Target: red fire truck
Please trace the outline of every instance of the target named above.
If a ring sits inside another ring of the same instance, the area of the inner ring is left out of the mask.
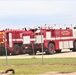
[[[24,50],[22,43],[23,45],[23,42],[22,35],[25,30],[14,30],[10,29],[8,30],[4,30],[0,31],[0,54],[4,54],[5,52],[5,46],[6,48],[8,53],[16,54],[25,53],[25,48]]]
[[[23,35],[23,45],[24,45],[26,49],[30,49],[31,51],[31,55],[33,53],[33,49],[35,53],[38,51],[42,52],[40,51],[42,51],[41,47],[42,48],[43,45],[43,51],[45,51],[47,55],[48,54],[53,54],[54,52],[58,53],[61,52],[62,49],[69,49],[73,51],[76,51],[76,29],[75,28],[71,29],[69,28],[61,29],[63,28],[58,29],[50,28],[43,28],[45,29],[42,28],[38,29],[31,31],[31,30],[27,32],[24,32]]]

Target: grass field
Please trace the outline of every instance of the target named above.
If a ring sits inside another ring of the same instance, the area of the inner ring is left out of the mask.
[[[42,63],[42,59],[40,58],[32,58],[28,59],[8,59],[8,65],[6,65],[6,60],[4,59],[0,59],[0,70],[5,70],[11,68],[13,68],[16,72],[16,74],[14,75],[34,75],[43,73],[52,71],[65,72],[76,72],[76,58],[45,58],[43,61],[43,65]]]

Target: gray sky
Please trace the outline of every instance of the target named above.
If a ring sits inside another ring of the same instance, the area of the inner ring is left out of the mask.
[[[70,26],[70,24],[73,24],[73,26],[76,26],[76,1],[74,0],[0,0],[0,29],[11,28],[19,28],[28,27],[32,27],[41,25],[44,26],[44,24],[51,25],[57,24],[57,27],[63,27],[65,23],[68,26]]]

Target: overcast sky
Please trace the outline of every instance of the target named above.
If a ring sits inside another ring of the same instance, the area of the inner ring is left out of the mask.
[[[73,24],[73,26],[76,26],[76,1],[74,0],[0,0],[0,29],[11,28],[19,28],[28,27],[32,27],[40,25],[45,25],[43,24],[52,25],[57,24],[57,27],[62,27],[62,25],[67,24],[65,25],[70,26],[70,24]]]

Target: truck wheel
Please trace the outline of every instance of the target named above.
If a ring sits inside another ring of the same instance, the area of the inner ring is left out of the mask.
[[[25,46],[21,45],[21,54],[27,53],[26,52]]]
[[[14,48],[13,54],[18,55],[20,52],[20,46],[16,44],[15,43]]]
[[[55,49],[56,53],[61,53],[61,50],[56,50]]]
[[[33,52],[32,48],[29,52],[29,55],[36,55],[37,51],[35,49]]]
[[[37,52],[36,49],[33,51],[33,55],[36,55]]]
[[[33,50],[31,49],[28,53],[29,55],[33,55]]]
[[[76,40],[74,43],[74,49],[71,51],[75,52],[76,50]]]
[[[49,43],[48,48],[48,52],[47,50],[46,54],[54,54],[55,49],[55,45],[53,43]]]

